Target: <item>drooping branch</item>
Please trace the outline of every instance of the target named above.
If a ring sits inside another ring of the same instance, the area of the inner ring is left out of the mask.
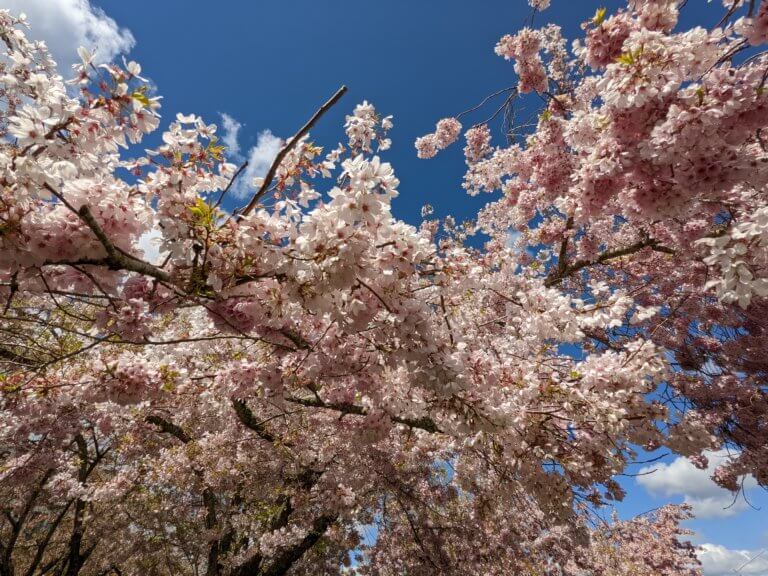
[[[170,280],[170,275],[166,272],[155,266],[132,256],[126,254],[113,245],[93,216],[87,203],[81,207],[78,212],[84,222],[88,225],[104,247],[108,255],[107,262],[111,267],[135,272],[161,280],[166,282]]]

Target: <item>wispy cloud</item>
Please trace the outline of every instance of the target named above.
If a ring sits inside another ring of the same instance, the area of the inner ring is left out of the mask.
[[[506,247],[512,250],[516,251],[520,250],[516,247],[516,244],[522,235],[519,231],[513,228],[509,228],[507,232]]]
[[[658,464],[642,468],[639,472],[646,475],[638,476],[638,483],[654,494],[669,496],[682,495],[686,503],[690,504],[698,518],[719,518],[732,516],[746,509],[748,505],[742,497],[736,497],[733,493],[718,486],[711,478],[716,468],[730,457],[725,451],[707,453],[709,464],[706,470],[697,469],[687,458],[679,457],[668,464]],[[758,485],[753,476],[747,476],[744,480],[743,486],[746,491]]]
[[[4,0],[3,7],[17,15],[22,12],[26,14],[31,28],[29,35],[33,39],[45,41],[54,59],[58,63],[60,73],[66,78],[72,76],[71,66],[79,61],[76,48],[82,46],[94,51],[97,62],[107,62],[113,59],[119,54],[129,52],[135,44],[135,39],[129,30],[122,28],[100,8],[92,5],[89,0]]]
[[[258,134],[257,140],[257,144],[250,149],[247,156],[248,166],[233,189],[234,196],[238,198],[243,198],[247,196],[254,190],[253,179],[264,177],[277,154],[283,146],[283,140],[275,135],[269,130],[264,130]]]
[[[243,125],[231,116],[225,113],[221,113],[223,133],[221,136],[221,140],[227,148],[228,154],[234,159],[240,159],[240,146],[238,140],[240,130]]]
[[[235,198],[241,199],[250,195],[257,186],[253,182],[255,178],[261,178],[265,176],[274,159],[284,144],[284,140],[275,135],[268,128],[258,133],[256,145],[251,147],[244,157],[240,141],[240,135],[244,124],[227,113],[220,113],[222,122],[220,138],[227,148],[227,154],[230,160],[240,163],[247,159],[248,165],[230,190]]]

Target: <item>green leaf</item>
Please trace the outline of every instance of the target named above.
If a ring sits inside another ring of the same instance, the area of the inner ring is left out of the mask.
[[[194,219],[195,223],[205,228],[211,228],[215,221],[215,209],[207,204],[202,198],[198,197],[195,201],[195,205],[187,207]]]
[[[635,64],[643,53],[643,48],[641,47],[633,52],[626,52],[619,56],[616,60],[616,62],[626,65],[631,65]]]
[[[601,7],[597,9],[592,21],[595,26],[599,26],[605,21],[607,11],[606,7]]]
[[[213,159],[218,160],[222,160],[224,151],[226,150],[226,146],[222,145],[217,145],[218,140],[214,135],[210,140],[207,146],[207,152]]]
[[[696,94],[698,98],[698,102],[700,106],[703,103],[704,97],[706,93],[704,87],[702,86],[696,90]]]
[[[132,98],[140,102],[143,106],[147,106],[147,108],[150,104],[149,100],[143,92],[144,91],[136,91],[131,94]]]

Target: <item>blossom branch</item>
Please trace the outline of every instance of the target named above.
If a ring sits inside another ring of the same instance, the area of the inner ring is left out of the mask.
[[[93,216],[88,205],[84,204],[79,210],[78,213],[84,222],[86,223],[102,244],[107,252],[108,256],[106,261],[112,267],[135,272],[152,277],[165,282],[170,281],[170,274],[157,267],[125,253],[118,248],[110,241]]]
[[[339,517],[334,514],[324,514],[314,519],[312,527],[305,537],[297,544],[282,551],[272,563],[262,571],[258,572],[259,576],[284,576],[299,559],[319,541],[332,524],[334,524]]]
[[[579,260],[563,268],[558,267],[555,271],[546,278],[544,283],[546,287],[551,287],[558,284],[566,277],[584,268],[598,264],[602,264],[611,260],[636,253],[646,248],[650,248],[654,251],[669,254],[675,254],[674,250],[659,244],[657,240],[649,238],[626,247],[605,252],[599,256],[594,260]]]
[[[172,435],[184,444],[189,443],[192,439],[186,431],[185,431],[179,426],[165,419],[158,415],[150,415],[145,418],[147,422],[156,426],[163,432]]]
[[[210,530],[216,527],[217,523],[216,500],[215,494],[211,487],[206,483],[204,475],[200,470],[194,469],[193,471],[198,478],[204,483],[204,488],[202,493],[203,503],[206,509],[205,522],[206,528]],[[182,428],[176,424],[158,415],[149,415],[144,419],[148,422],[158,427],[163,432],[172,435],[185,445],[192,441],[192,437]],[[214,576],[219,574],[219,557],[222,547],[219,539],[214,539],[210,544],[208,556],[208,565],[207,576]]]
[[[54,195],[69,209],[76,214],[88,226],[107,252],[107,258],[103,260],[81,260],[75,264],[91,264],[96,265],[105,264],[114,269],[121,269],[147,275],[166,282],[170,280],[170,275],[166,272],[123,251],[112,243],[92,214],[90,208],[87,204],[82,205],[78,211],[62,194],[46,182],[43,186]]]
[[[247,428],[255,432],[259,437],[268,442],[274,443],[277,439],[263,424],[256,419],[253,413],[247,405],[244,400],[238,399],[232,399],[232,404],[236,414],[241,423]]]
[[[250,162],[246,161],[245,160],[233,175],[226,187],[222,191],[216,202],[213,206],[214,209],[218,207],[221,203],[226,195],[242,172],[246,169]]]
[[[286,398],[287,401],[307,407],[318,408],[337,411],[343,414],[365,416],[369,414],[368,410],[361,406],[350,403],[329,403],[316,398],[303,398],[291,396]],[[433,420],[429,417],[413,418],[407,418],[389,415],[392,421],[409,427],[423,430],[432,433],[441,433],[441,431]]]
[[[249,203],[238,215],[238,220],[243,217],[248,215],[258,204],[261,199],[267,192],[271,183],[274,178],[278,168],[286,156],[328,110],[335,105],[348,90],[346,86],[342,86],[329,100],[320,107],[310,119],[282,149],[278,153],[268,171],[261,186]]]

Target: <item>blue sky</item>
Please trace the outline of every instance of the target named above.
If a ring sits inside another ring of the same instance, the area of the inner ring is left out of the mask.
[[[385,0],[314,0],[246,1],[154,0],[71,0],[3,0],[3,6],[27,12],[38,37],[47,40],[60,64],[74,62],[76,45],[97,43],[109,57],[124,52],[142,64],[144,74],[152,79],[162,97],[165,123],[178,112],[200,114],[208,121],[222,125],[222,113],[241,125],[237,144],[248,155],[265,129],[280,137],[291,136],[342,83],[350,91],[313,131],[315,141],[330,148],[342,139],[342,119],[360,100],[370,100],[382,114],[394,114],[393,147],[384,157],[393,164],[402,183],[393,209],[396,216],[417,224],[422,204],[433,204],[437,216],[472,217],[489,197],[469,198],[460,188],[464,165],[460,146],[455,146],[430,161],[417,160],[412,141],[433,129],[435,121],[473,106],[489,94],[514,83],[512,65],[493,54],[493,46],[501,35],[517,30],[531,14],[525,0]],[[743,563],[736,550],[759,551],[768,545],[768,497],[760,488],[748,491],[756,511],[741,502],[724,512],[730,500],[714,489],[704,473],[695,473],[669,456],[655,475],[622,479],[629,496],[618,508],[623,516],[643,512],[667,502],[695,501],[708,517],[691,522],[698,543],[714,544],[707,559],[707,575],[718,576]],[[561,23],[569,40],[579,36],[579,25],[604,4],[611,12],[624,3],[616,1],[552,0],[552,7],[536,20]],[[715,23],[721,1],[689,0],[682,23]],[[743,570],[743,574],[768,575],[768,552]],[[536,111],[530,100],[517,111],[522,119]],[[487,109],[470,118],[470,122],[481,120],[493,110]]]

